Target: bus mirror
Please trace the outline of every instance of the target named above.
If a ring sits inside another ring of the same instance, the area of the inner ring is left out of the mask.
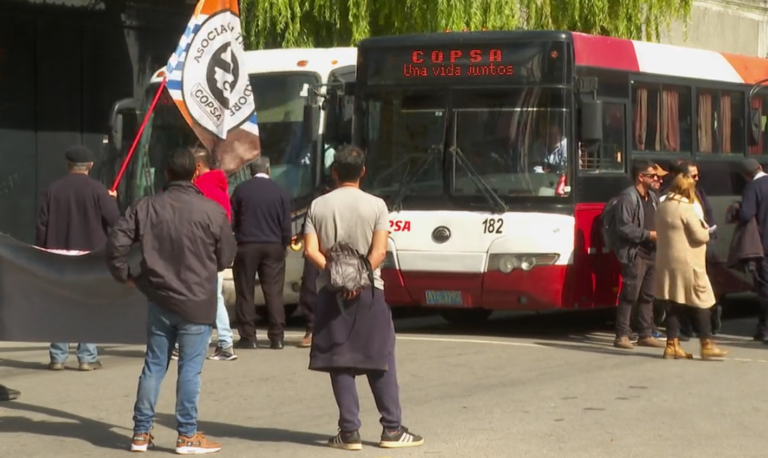
[[[128,137],[133,138],[137,131],[138,125],[138,114],[137,112],[138,104],[137,99],[129,98],[120,100],[114,104],[111,111],[110,126],[110,133],[112,146],[118,151],[122,150],[123,140]]]
[[[112,140],[114,148],[119,151],[121,149],[123,138],[123,117],[122,113],[117,113],[114,118],[114,123],[112,129]]]
[[[760,108],[750,108],[749,128],[749,132],[748,141],[749,146],[758,146],[760,142],[762,135],[762,114]]]
[[[602,102],[593,100],[581,101],[581,141],[598,141],[602,140],[603,134],[603,123]]]
[[[305,143],[311,143],[317,140],[319,124],[319,107],[310,105],[304,105],[303,118],[302,135]]]

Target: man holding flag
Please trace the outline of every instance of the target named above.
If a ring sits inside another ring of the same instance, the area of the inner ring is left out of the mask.
[[[134,284],[150,299],[147,350],[134,411],[134,433],[130,451],[143,452],[153,445],[152,428],[160,384],[171,360],[174,343],[179,343],[179,375],[177,383],[177,454],[203,454],[219,452],[221,445],[207,439],[197,431],[198,401],[200,390],[200,375],[211,328],[216,316],[215,273],[231,265],[236,247],[232,231],[223,208],[205,197],[191,183],[195,173],[195,156],[189,150],[174,152],[168,165],[168,191],[136,202],[116,226],[107,249],[111,273],[119,281]],[[245,56],[237,0],[199,0],[179,45],[167,64],[167,73],[137,135],[141,135],[161,90],[167,88],[176,105],[205,148],[216,156],[223,170],[232,171],[259,157],[260,145],[253,91],[247,74],[239,67]],[[141,244],[143,257],[139,272],[134,273],[133,264],[129,265],[129,253],[137,242]],[[114,186],[115,188],[137,144],[135,139]],[[179,265],[188,271],[182,275],[178,270]],[[174,260],[175,266],[168,265],[166,260]]]

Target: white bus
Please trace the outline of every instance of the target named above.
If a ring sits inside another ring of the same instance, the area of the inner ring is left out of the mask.
[[[433,34],[369,38],[360,42],[356,83],[350,91],[355,97],[355,143],[368,151],[363,188],[387,200],[391,214],[389,252],[382,270],[388,304],[436,308],[450,322],[484,321],[495,310],[533,311],[602,309],[609,312],[616,304],[621,285],[619,263],[602,241],[600,215],[606,202],[632,183],[632,164],[640,159],[667,168],[673,159],[696,160],[701,173],[700,185],[709,196],[719,228],[707,270],[718,297],[752,290],[748,276],[729,268],[726,262],[733,226],[725,224],[725,208],[739,196],[745,183],[738,170],[744,157],[754,157],[768,167],[768,137],[765,126],[768,115],[768,97],[749,94],[753,84],[768,77],[768,60],[672,46],[568,32],[542,31],[501,31]]]
[[[348,129],[331,128],[344,120],[327,114],[337,111],[314,108],[316,115],[307,118],[317,120],[305,128],[304,120],[308,96],[316,95],[324,96],[327,87],[354,80],[357,52],[355,48],[328,48],[324,49],[283,49],[247,51],[243,66],[249,74],[255,97],[262,151],[271,160],[272,178],[288,190],[292,198],[294,235],[300,232],[308,205],[317,194],[323,180],[325,151],[332,145],[351,141],[351,119]],[[196,144],[198,140],[179,112],[168,92],[164,91],[153,113],[118,189],[120,202],[123,207],[138,199],[161,191],[165,184],[164,168],[168,153],[176,148]],[[138,123],[142,120],[165,74],[162,68],[154,74],[141,101],[127,99],[116,103],[112,111],[110,146],[102,178],[107,186],[111,186],[113,177],[134,137]],[[292,314],[297,304],[303,266],[302,243],[297,239],[287,257],[284,290],[284,300],[288,314]],[[224,294],[228,306],[233,306],[235,299],[231,270],[225,275]],[[251,177],[244,167],[229,175],[230,194],[236,185]],[[264,296],[258,284],[254,300],[258,306],[264,305]]]

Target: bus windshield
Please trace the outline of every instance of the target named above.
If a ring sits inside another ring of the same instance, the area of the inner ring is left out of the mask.
[[[476,196],[484,193],[472,175],[482,179],[494,193],[506,200],[519,196],[554,196],[559,177],[568,174],[570,131],[567,127],[570,121],[566,90],[537,87],[521,87],[445,91],[378,89],[363,100],[363,139],[368,149],[368,158],[366,187],[370,192],[384,196],[394,194],[403,186],[409,186],[409,194],[436,195],[449,192],[453,195]],[[459,161],[456,153],[461,154],[468,161]]]
[[[312,194],[314,159],[310,147],[302,138],[303,111],[307,85],[319,84],[319,75],[309,72],[292,72],[276,74],[253,74],[250,78],[254,93],[262,153],[270,159],[272,178],[286,189],[294,199]],[[198,143],[197,137],[181,115],[168,93],[164,92],[152,115],[143,135],[131,167],[133,180],[126,191],[131,201],[159,192],[166,185],[165,166],[169,153],[176,148],[193,146]],[[241,182],[251,177],[246,166],[229,174],[230,193]],[[147,89],[141,111],[145,114],[158,87],[154,84]]]

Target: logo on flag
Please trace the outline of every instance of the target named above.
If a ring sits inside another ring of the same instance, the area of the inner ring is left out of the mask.
[[[237,0],[200,0],[176,51],[169,60],[167,71],[167,87],[178,108],[204,145],[217,155],[224,171],[230,173],[256,158],[261,151],[254,96],[248,73],[243,66],[245,55]]]

